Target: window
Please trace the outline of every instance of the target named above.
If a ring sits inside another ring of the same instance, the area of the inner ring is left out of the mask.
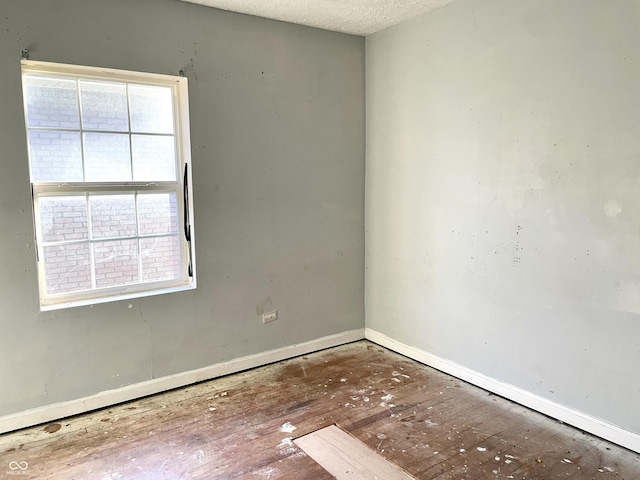
[[[45,310],[117,300],[195,288],[194,246],[190,221],[192,217],[189,129],[188,118],[187,78],[38,62],[23,60],[22,75],[33,204],[41,309]]]

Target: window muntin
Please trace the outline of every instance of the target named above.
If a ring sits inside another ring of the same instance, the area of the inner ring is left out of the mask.
[[[183,235],[182,225],[188,225],[192,211],[188,201],[190,190],[187,93],[186,78],[23,61],[23,86],[38,257],[41,309],[48,309],[135,297],[195,287],[192,235]]]

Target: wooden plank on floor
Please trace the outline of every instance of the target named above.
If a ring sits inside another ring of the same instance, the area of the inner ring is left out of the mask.
[[[331,425],[296,439],[294,443],[338,480],[415,480],[409,474],[376,453],[363,443],[335,425]]]

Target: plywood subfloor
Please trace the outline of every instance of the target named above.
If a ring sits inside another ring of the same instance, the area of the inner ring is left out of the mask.
[[[491,480],[496,479],[640,480],[640,456],[490,394],[368,342],[362,341],[64,420],[0,436],[0,479],[155,479],[328,479],[333,477],[295,445],[293,439],[335,423],[382,456],[419,479]]]

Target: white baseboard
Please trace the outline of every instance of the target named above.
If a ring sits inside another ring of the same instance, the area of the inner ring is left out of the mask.
[[[578,428],[631,450],[640,454],[640,435],[634,433],[578,411],[572,409],[507,383],[489,377],[461,365],[426,352],[418,348],[401,343],[373,329],[365,328],[365,335],[366,339],[396,352],[417,361],[491,392]]]
[[[242,357],[198,369],[154,379],[112,390],[104,391],[94,395],[78,399],[53,404],[28,410],[0,417],[0,434],[40,424],[98,409],[176,388],[261,366],[332,347],[364,339],[364,329],[357,329],[324,337],[303,343],[288,346],[252,355]]]

